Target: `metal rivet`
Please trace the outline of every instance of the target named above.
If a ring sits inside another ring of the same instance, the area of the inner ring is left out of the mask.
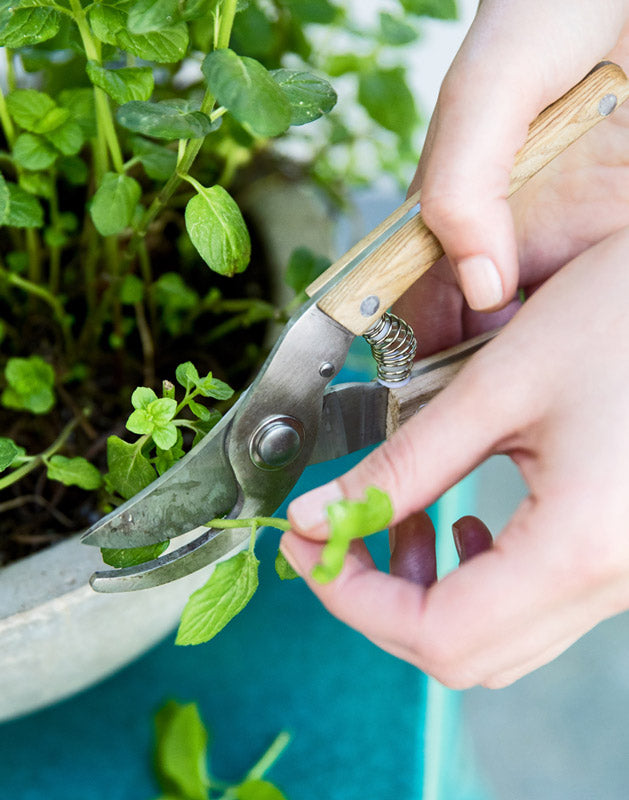
[[[293,462],[301,451],[305,436],[304,428],[300,421],[293,417],[287,415],[283,416],[278,415],[265,421],[257,428],[250,441],[250,457],[254,464],[263,469],[279,469]]]
[[[361,315],[365,317],[369,317],[375,314],[378,310],[380,305],[380,301],[378,297],[374,295],[371,295],[363,299],[361,303],[360,308]]]
[[[329,362],[325,362],[320,365],[319,372],[320,376],[324,378],[331,378],[335,373],[335,368],[333,364]]]
[[[598,107],[598,111],[601,116],[607,116],[613,112],[617,105],[617,96],[612,93],[607,93],[599,102]]]

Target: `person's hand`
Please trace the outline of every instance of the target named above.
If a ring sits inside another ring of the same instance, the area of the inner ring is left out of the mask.
[[[628,68],[627,2],[531,2],[486,0],[443,86],[413,190],[421,184],[423,216],[441,240],[453,270],[445,260],[428,272],[397,306],[417,332],[422,356],[509,319],[520,304],[512,299],[519,284],[530,292],[577,254],[582,253],[532,297],[503,333],[472,360],[448,389],[382,447],[341,479],[295,501],[288,511],[296,532],[284,535],[282,549],[331,611],[384,647],[453,686],[504,685],[554,657],[598,621],[629,606],[629,540],[624,529],[629,510],[625,487],[629,470],[628,409],[629,371],[619,354],[629,334],[623,305],[629,249],[629,163],[629,109],[621,108],[547,168],[508,204],[505,198],[512,161],[533,118],[605,56]],[[531,492],[495,543],[480,519],[464,517],[452,529],[463,566],[437,584],[433,529],[423,509],[484,458],[496,452],[507,452],[519,466]],[[342,576],[323,588],[308,578],[327,532],[323,520],[325,503],[340,496],[359,497],[374,482],[390,493],[396,510],[390,576],[375,571],[363,543],[356,543]]]

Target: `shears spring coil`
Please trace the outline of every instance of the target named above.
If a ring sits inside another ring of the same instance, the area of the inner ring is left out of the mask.
[[[417,347],[417,342],[412,329],[404,320],[389,312],[385,312],[381,318],[362,335],[369,344],[377,366],[377,379],[383,385],[389,388],[397,388],[406,384],[409,380]]]

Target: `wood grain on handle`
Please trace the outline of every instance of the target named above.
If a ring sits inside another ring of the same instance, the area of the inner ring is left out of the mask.
[[[443,253],[440,243],[423,222],[420,214],[414,215],[373,252],[366,256],[347,276],[335,281],[340,272],[356,257],[403,218],[420,201],[418,193],[411,197],[382,223],[307,288],[310,297],[330,283],[331,287],[317,304],[320,309],[357,335],[363,334]],[[603,63],[557,101],[542,112],[530,126],[527,140],[516,156],[510,184],[510,195],[551,160],[629,97],[629,82],[620,67],[611,63]],[[379,299],[379,306],[368,317],[361,313],[361,303],[369,295]]]

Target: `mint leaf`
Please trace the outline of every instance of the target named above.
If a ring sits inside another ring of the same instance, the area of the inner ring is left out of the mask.
[[[216,185],[209,188],[197,186],[198,193],[189,200],[185,212],[185,222],[190,239],[205,262],[214,272],[231,277],[235,274],[244,271],[249,262],[251,251],[251,244],[248,231],[240,210],[234,199],[220,186]]]
[[[166,550],[169,545],[169,541],[159,543],[140,547],[119,549],[109,548],[101,548],[101,555],[104,563],[117,568],[123,568],[138,565],[154,559],[158,557]]]
[[[201,396],[209,397],[220,400],[226,400],[232,397],[233,393],[233,389],[226,383],[212,376],[211,372],[205,377],[197,382],[197,387]]]
[[[75,121],[69,118],[55,128],[44,133],[45,137],[65,156],[74,156],[79,152],[84,142],[84,136],[81,126]],[[63,111],[59,107],[56,111]]]
[[[164,146],[140,137],[135,137],[132,143],[133,155],[139,158],[148,176],[154,180],[165,181],[169,179],[176,169],[177,159],[177,154],[173,151]]]
[[[178,0],[137,0],[129,10],[127,25],[129,32],[137,34],[142,34],[163,29],[173,25],[177,20],[178,16],[179,4]]]
[[[4,374],[8,385],[2,395],[2,404],[10,408],[27,410],[35,414],[42,414],[47,412],[54,406],[55,398],[53,389],[55,376],[53,368],[39,356],[34,355],[27,358],[10,358],[6,365]]]
[[[176,379],[184,389],[189,390],[196,386],[199,380],[199,374],[192,362],[189,361],[181,364],[176,367],[175,375]]]
[[[123,280],[120,289],[120,299],[123,304],[132,305],[139,303],[141,303],[144,295],[144,283],[138,276],[131,274],[127,274]]]
[[[92,200],[90,207],[90,213],[95,226],[101,235],[106,236],[118,234],[128,227],[131,222],[135,209],[141,195],[141,187],[134,179],[126,175],[109,172],[104,175],[103,179]]]
[[[417,30],[403,19],[398,18],[387,12],[380,12],[380,39],[386,44],[395,46],[407,44],[418,39],[418,34]]]
[[[5,470],[12,465],[17,457],[24,454],[24,450],[16,445],[14,441],[6,437],[0,437],[0,472]]]
[[[291,125],[303,125],[319,118],[333,108],[337,100],[337,94],[329,82],[309,72],[284,69],[277,69],[270,74],[280,87],[289,101],[291,113]]]
[[[20,48],[38,44],[54,37],[59,31],[61,20],[60,13],[51,8],[41,7],[32,7],[24,8],[14,7],[10,9],[5,23],[0,30],[0,46],[11,48]]]
[[[37,198],[30,194],[21,187],[15,184],[8,183],[6,184],[9,195],[9,207],[5,217],[4,224],[12,227],[23,228],[39,228],[43,226],[44,222],[43,209]]]
[[[281,580],[291,580],[300,576],[298,574],[290,564],[280,549],[278,550],[275,562],[275,571]]]
[[[286,800],[286,796],[273,784],[268,781],[261,779],[249,779],[236,787],[236,795],[237,800]]]
[[[136,409],[145,409],[149,404],[158,399],[158,398],[154,390],[148,387],[137,387],[132,394],[131,401],[132,406]]]
[[[195,138],[201,138],[208,134],[214,128],[208,116],[202,112],[194,109],[188,101],[180,99],[173,99],[156,102],[144,101],[133,101],[126,103],[117,110],[116,118],[121,125],[131,131],[158,138],[169,140]]]
[[[117,34],[126,29],[127,16],[123,10],[108,5],[100,4],[91,5],[88,12],[88,17],[90,25],[94,34],[101,42],[112,45],[118,45]]]
[[[95,62],[88,61],[86,67],[87,74],[94,85],[102,89],[118,103],[122,104],[132,101],[146,101],[152,94],[154,85],[153,70],[149,67],[127,67],[113,70],[104,68]]]
[[[207,752],[208,734],[195,703],[183,705],[171,700],[158,712],[155,719],[156,729],[156,764],[159,781],[167,795],[188,800],[207,800],[210,786],[210,781],[207,770]]]
[[[6,101],[10,113],[15,122],[24,130],[35,133],[43,133],[59,125],[69,117],[69,111],[58,107],[53,99],[45,93],[34,89],[16,89],[7,96]]]
[[[50,459],[47,466],[47,476],[49,479],[59,481],[67,486],[75,485],[85,490],[95,490],[102,484],[102,477],[98,469],[83,457],[76,457],[70,458],[60,455],[53,455]]]
[[[306,247],[298,247],[291,253],[284,277],[287,284],[298,294],[302,292],[323,272],[330,266],[331,262],[327,257],[317,255]]]
[[[203,62],[202,69],[210,90],[217,100],[222,105],[246,128],[255,136],[268,137],[276,136],[286,131],[291,122],[291,109],[288,99],[277,83],[263,65],[254,59],[238,55],[232,50],[227,48],[214,51],[208,54]]]
[[[456,0],[401,0],[402,7],[407,11],[418,16],[424,16],[446,20],[457,18],[457,11]]]
[[[358,98],[370,117],[383,127],[393,132],[403,139],[408,139],[412,134],[418,121],[418,116],[413,97],[406,83],[405,70],[399,66],[391,69],[375,69],[360,75],[359,84]]]
[[[242,552],[231,558],[218,564],[207,583],[191,595],[183,611],[175,643],[179,645],[189,645],[207,642],[222,630],[247,604],[257,589],[258,583],[258,560],[253,553],[247,550]]]
[[[13,149],[13,156],[17,164],[25,169],[36,171],[48,169],[55,161],[58,154],[54,147],[41,137],[32,133],[26,132],[19,135],[14,144]]]
[[[121,495],[124,499],[128,499],[136,494],[152,482],[157,476],[155,470],[136,444],[130,444],[115,436],[110,436],[107,441],[107,459],[109,471],[105,477],[108,489]]]
[[[157,31],[153,31],[143,34],[133,34],[127,30],[118,31],[116,38],[118,46],[142,59],[159,63],[171,63],[180,61],[185,55],[187,50],[189,41],[188,28],[186,24],[182,22]]]
[[[369,486],[365,492],[365,501],[341,499],[327,506],[327,513],[330,530],[330,536],[321,554],[321,562],[313,568],[312,576],[318,583],[328,583],[341,573],[345,556],[353,539],[366,537],[383,529],[388,525],[393,517],[393,508],[388,494],[374,486]]]

